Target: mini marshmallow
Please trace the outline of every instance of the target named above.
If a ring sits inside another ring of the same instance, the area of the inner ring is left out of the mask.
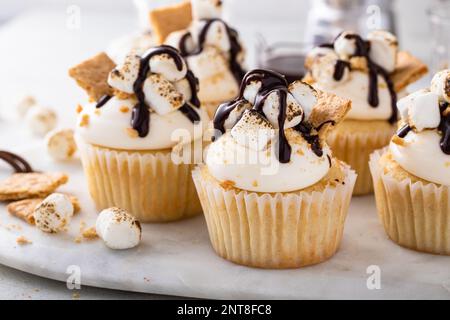
[[[278,120],[280,109],[280,100],[278,92],[272,92],[266,99],[263,106],[263,110],[264,114],[269,121],[275,129],[279,129]],[[288,129],[293,127],[299,124],[302,120],[303,114],[303,110],[291,94],[288,94],[286,98],[287,109],[286,112],[286,118],[284,126],[284,129]]]
[[[355,34],[351,32],[342,32],[336,39],[334,43],[334,47],[335,51],[339,56],[340,58],[344,60],[348,60],[350,57],[356,53],[357,48],[355,39],[349,39],[348,36]]]
[[[122,65],[117,66],[114,70],[110,72],[108,79],[108,84],[112,87],[120,91],[130,94],[134,93],[133,87],[135,82],[138,77],[140,65],[141,58],[134,54],[129,54],[125,59]]]
[[[187,36],[185,35],[190,31],[183,30],[179,30],[181,31],[176,31],[169,34],[165,40],[164,43],[167,45],[180,49],[180,43],[183,37]],[[190,53],[194,51],[196,47],[195,43],[192,36],[188,36],[184,41],[185,49],[188,53]]]
[[[103,210],[99,215],[96,222],[96,231],[98,235],[104,242],[107,247],[120,250],[132,248],[138,245],[141,239],[142,228],[139,222],[125,210],[113,207]]]
[[[439,107],[439,96],[428,90],[420,90],[398,101],[398,108],[402,118],[408,121],[409,125],[419,131],[423,131],[425,129],[433,129],[438,127],[441,119]]]
[[[389,32],[381,30],[377,30],[369,33],[367,38],[370,43],[370,51],[369,55],[371,60],[389,72],[393,72],[395,70],[397,62],[398,44],[397,38]]]
[[[176,64],[174,60],[167,54],[160,54],[152,57],[149,62],[150,70],[153,73],[160,74],[169,81],[172,82],[178,81],[182,79],[186,76],[187,72],[187,68],[186,63],[182,59],[182,69],[180,70],[178,69]]]
[[[60,129],[49,132],[46,137],[46,146],[48,154],[55,160],[65,160],[69,159],[73,156],[77,149],[77,147],[74,138],[74,131],[71,129]]]
[[[182,107],[185,102],[182,94],[178,92],[173,84],[167,80],[162,76],[158,74],[151,74],[145,81],[143,87],[143,91],[145,95],[145,101],[154,111],[160,115],[164,115],[177,110]]]
[[[245,87],[243,95],[244,99],[245,99],[252,104],[255,104],[255,101],[258,93],[262,85],[263,84],[259,81],[253,81],[248,84]]]
[[[222,15],[222,0],[191,0],[193,17],[195,20],[206,19],[220,18]]]
[[[224,128],[227,129],[231,129],[241,118],[244,112],[244,111],[248,110],[252,108],[252,104],[245,102],[241,102],[231,111],[229,115],[224,124]]]
[[[186,78],[183,79],[178,81],[174,83],[175,89],[182,94],[185,101],[190,101],[190,100],[192,97],[192,93],[191,88],[189,82]]]
[[[57,121],[57,115],[52,109],[36,105],[31,108],[26,115],[25,120],[26,124],[33,134],[43,136],[56,127]]]
[[[431,91],[438,95],[441,99],[446,101],[446,102],[450,103],[450,69],[446,69],[437,73],[433,78],[431,84]]]
[[[271,123],[255,110],[245,110],[241,118],[237,123],[231,130],[231,136],[235,139],[237,143],[241,145],[257,151],[261,151],[265,149],[273,137],[275,133],[274,128]]]
[[[19,116],[24,117],[32,107],[36,105],[37,102],[36,99],[32,96],[27,95],[29,96],[24,96],[19,98],[16,104],[16,109]]]
[[[331,87],[332,88],[336,86],[340,83],[346,82],[350,77],[350,72],[348,68],[345,68],[342,78],[338,82],[334,78],[335,69],[337,60],[334,54],[328,54],[318,58],[317,63],[313,64],[311,71],[312,77],[318,82]]]
[[[334,50],[335,49],[324,47],[315,47],[308,53],[305,59],[305,67],[308,69],[312,69],[314,64],[316,63],[318,59],[326,55],[332,55],[335,57],[335,61],[339,59],[339,57]]]
[[[228,53],[230,49],[230,42],[227,35],[227,28],[223,21],[216,21],[211,24],[209,28],[206,36],[205,43],[207,45],[213,46],[217,48],[224,53]]]
[[[224,73],[229,72],[228,67],[228,62],[224,56],[220,53],[219,49],[211,46],[209,46],[204,48],[202,54],[189,56],[187,59],[190,68],[197,78],[202,79],[215,78],[219,75],[223,75]]]
[[[44,232],[51,233],[56,233],[64,229],[64,227],[68,225],[74,212],[74,208],[72,203],[69,197],[65,195],[57,193],[53,193],[44,200],[41,204],[37,206],[34,212],[34,216],[35,222],[37,227]]]
[[[289,85],[289,91],[301,107],[303,110],[305,119],[308,119],[314,107],[318,102],[318,93],[313,87],[308,84],[301,81],[295,81]]]

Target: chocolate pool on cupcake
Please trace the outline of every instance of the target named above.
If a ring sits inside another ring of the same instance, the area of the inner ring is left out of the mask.
[[[161,41],[178,49],[185,58],[190,68],[198,79],[200,88],[199,97],[211,117],[213,116],[218,106],[223,102],[233,99],[238,93],[240,83],[245,73],[242,66],[245,56],[245,52],[236,30],[231,27],[221,19],[223,1],[217,0],[191,0],[192,10],[179,5],[157,9],[151,13],[151,20],[155,34]],[[193,20],[188,27],[185,26],[186,16]]]
[[[371,157],[370,165],[374,183],[376,200],[379,216],[389,237],[398,244],[411,249],[432,253],[450,255],[450,70],[446,70],[437,74],[432,81],[431,88],[418,91],[399,101],[398,107],[401,118],[399,129],[392,139],[389,147],[375,152]]]
[[[349,32],[342,32],[332,44],[325,44],[312,50],[307,58],[306,63],[309,73],[305,80],[316,88],[352,100],[352,108],[343,122],[330,134],[328,142],[336,157],[344,161],[357,171],[358,177],[354,191],[354,195],[363,195],[373,192],[372,183],[368,163],[370,154],[375,150],[388,145],[391,137],[395,131],[398,118],[396,106],[397,98],[406,95],[405,89],[410,84],[417,80],[427,72],[426,66],[407,52],[399,52],[397,38],[393,35],[385,31],[375,31],[368,34],[367,39],[362,39],[359,35]]]
[[[201,147],[202,132],[209,120],[197,97],[197,80],[187,66],[183,58],[176,49],[168,46],[159,46],[151,49],[141,56],[130,54],[122,64],[116,66],[105,54],[100,54],[70,70],[70,74],[88,93],[93,102],[78,108],[78,121],[76,133],[77,143],[80,149],[90,193],[99,210],[111,207],[119,207],[129,211],[142,222],[162,222],[182,219],[201,213],[201,209],[191,176],[192,161],[179,162],[173,161],[174,150],[197,144]],[[177,131],[184,133],[183,141],[176,139]]]
[[[298,81],[289,85],[282,75],[268,70],[253,70],[244,77],[238,97],[230,102],[220,105],[213,120],[216,131],[215,141],[209,146],[206,157],[206,164],[198,167],[193,173],[194,179],[206,219],[212,245],[218,255],[233,262],[248,266],[264,268],[295,268],[322,262],[335,254],[339,247],[349,204],[356,178],[355,173],[344,163],[334,158],[326,142],[326,137],[335,124],[339,123],[350,108],[350,101],[317,91],[305,83]]]

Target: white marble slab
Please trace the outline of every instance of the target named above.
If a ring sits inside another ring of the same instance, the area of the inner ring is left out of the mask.
[[[179,223],[148,225],[143,226],[143,241],[138,248],[126,251],[113,251],[105,247],[100,240],[78,244],[73,241],[79,234],[80,221],[85,221],[88,226],[93,225],[96,214],[88,195],[80,164],[76,161],[64,164],[56,164],[46,156],[40,143],[27,150],[22,150],[22,154],[33,162],[37,170],[62,170],[70,173],[71,181],[62,190],[78,195],[82,204],[82,211],[72,222],[68,232],[56,235],[45,234],[13,217],[6,212],[4,204],[0,206],[0,263],[21,270],[48,278],[66,281],[68,265],[80,266],[82,284],[92,286],[133,291],[205,298],[271,298],[304,299],[321,298],[332,299],[427,298],[450,299],[450,258],[418,253],[399,247],[388,240],[377,219],[373,197],[356,198],[352,203],[341,249],[335,257],[321,265],[295,270],[258,270],[235,265],[216,256],[210,245],[203,216]],[[369,265],[379,266],[381,271],[381,290],[368,290],[366,283],[368,276],[366,272]],[[32,245],[21,246],[16,243],[16,238],[22,235],[33,241]],[[0,178],[5,176],[5,166],[0,166]]]

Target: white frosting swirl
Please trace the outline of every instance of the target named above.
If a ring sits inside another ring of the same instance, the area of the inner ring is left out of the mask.
[[[331,156],[331,152],[328,146],[323,146],[323,156],[319,157],[313,152],[307,142],[296,132],[292,129],[287,129],[287,135],[288,141],[292,148],[292,155],[289,163],[280,163],[276,157],[276,143],[272,143],[271,152],[266,150],[258,151],[244,146],[240,144],[228,133],[212,144],[207,151],[206,163],[212,176],[221,181],[229,181],[233,182],[235,187],[245,190],[257,192],[289,192],[303,189],[312,185],[320,181],[328,172],[330,167],[328,156]]]

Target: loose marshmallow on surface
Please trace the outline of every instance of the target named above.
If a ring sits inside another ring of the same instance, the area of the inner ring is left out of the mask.
[[[141,239],[141,234],[142,232],[140,223],[125,210],[113,207],[103,210],[98,217],[96,224],[96,231],[100,238],[104,241],[105,245],[112,249],[117,249],[119,250],[132,248],[138,245]]]
[[[318,102],[318,94],[316,90],[311,86],[301,81],[295,81],[289,85],[289,91],[295,99],[300,105],[305,115],[305,119],[308,119],[314,107]]]
[[[77,149],[76,144],[74,138],[74,131],[71,129],[59,129],[48,133],[46,137],[46,145],[47,151],[52,158],[56,160],[65,160],[69,159],[73,156]]]
[[[355,34],[351,32],[342,32],[336,39],[334,43],[334,47],[335,51],[339,56],[340,58],[344,60],[348,60],[350,57],[356,53],[357,48],[355,39],[348,39],[347,36]]]
[[[31,131],[33,133],[37,135],[43,136],[56,127],[57,122],[57,118],[56,114],[52,109],[36,105],[31,108],[28,112],[25,119],[26,124]]]
[[[129,54],[125,59],[122,65],[117,66],[109,75],[108,80],[108,84],[112,87],[116,89],[130,94],[134,93],[133,87],[135,82],[138,77],[140,66],[140,57],[133,54]]]
[[[266,99],[264,103],[263,111],[266,117],[275,129],[279,129],[278,120],[280,109],[280,98],[278,92],[272,92]],[[302,120],[303,114],[303,110],[291,94],[288,94],[286,98],[287,109],[286,112],[286,121],[285,119],[284,129],[288,129],[293,127],[299,124]]]
[[[419,131],[423,131],[425,129],[433,129],[438,127],[441,119],[439,107],[439,96],[434,93],[427,90],[421,90],[398,101],[398,108],[402,117],[403,118],[408,120],[410,126]]]
[[[64,229],[70,221],[71,217],[73,216],[74,210],[73,205],[70,199],[66,195],[55,193],[49,196],[35,209],[34,213],[34,217],[36,225],[39,229],[45,232],[50,233],[56,233]]]
[[[206,19],[220,18],[222,15],[222,0],[191,0],[193,17],[195,20]]]
[[[273,138],[275,133],[273,125],[260,114],[254,110],[245,110],[241,118],[237,123],[231,130],[231,135],[236,141],[239,145],[245,146],[251,149],[258,151],[264,150],[269,142]]]
[[[368,34],[367,40],[370,41],[370,58],[377,64],[389,72],[393,72],[396,68],[398,48],[398,42],[396,37],[392,34],[386,31],[378,30],[379,31],[374,31]]]
[[[160,74],[169,81],[173,82],[178,81],[182,79],[186,76],[187,71],[187,67],[183,59],[182,66],[181,70],[178,69],[174,60],[167,54],[159,54],[161,55],[156,55],[151,58],[149,62],[150,70],[153,73]]]
[[[433,78],[431,84],[431,91],[436,94],[443,100],[444,100],[449,103],[450,103],[450,69],[446,69],[437,73]]]
[[[37,102],[36,99],[32,96],[27,95],[29,96],[24,96],[20,97],[16,103],[16,109],[19,116],[24,117],[32,107],[36,105]]]
[[[145,81],[143,87],[143,91],[145,95],[145,101],[154,111],[160,115],[164,115],[177,110],[182,107],[185,101],[183,95],[177,91],[174,85],[162,76],[158,74],[151,74]]]

